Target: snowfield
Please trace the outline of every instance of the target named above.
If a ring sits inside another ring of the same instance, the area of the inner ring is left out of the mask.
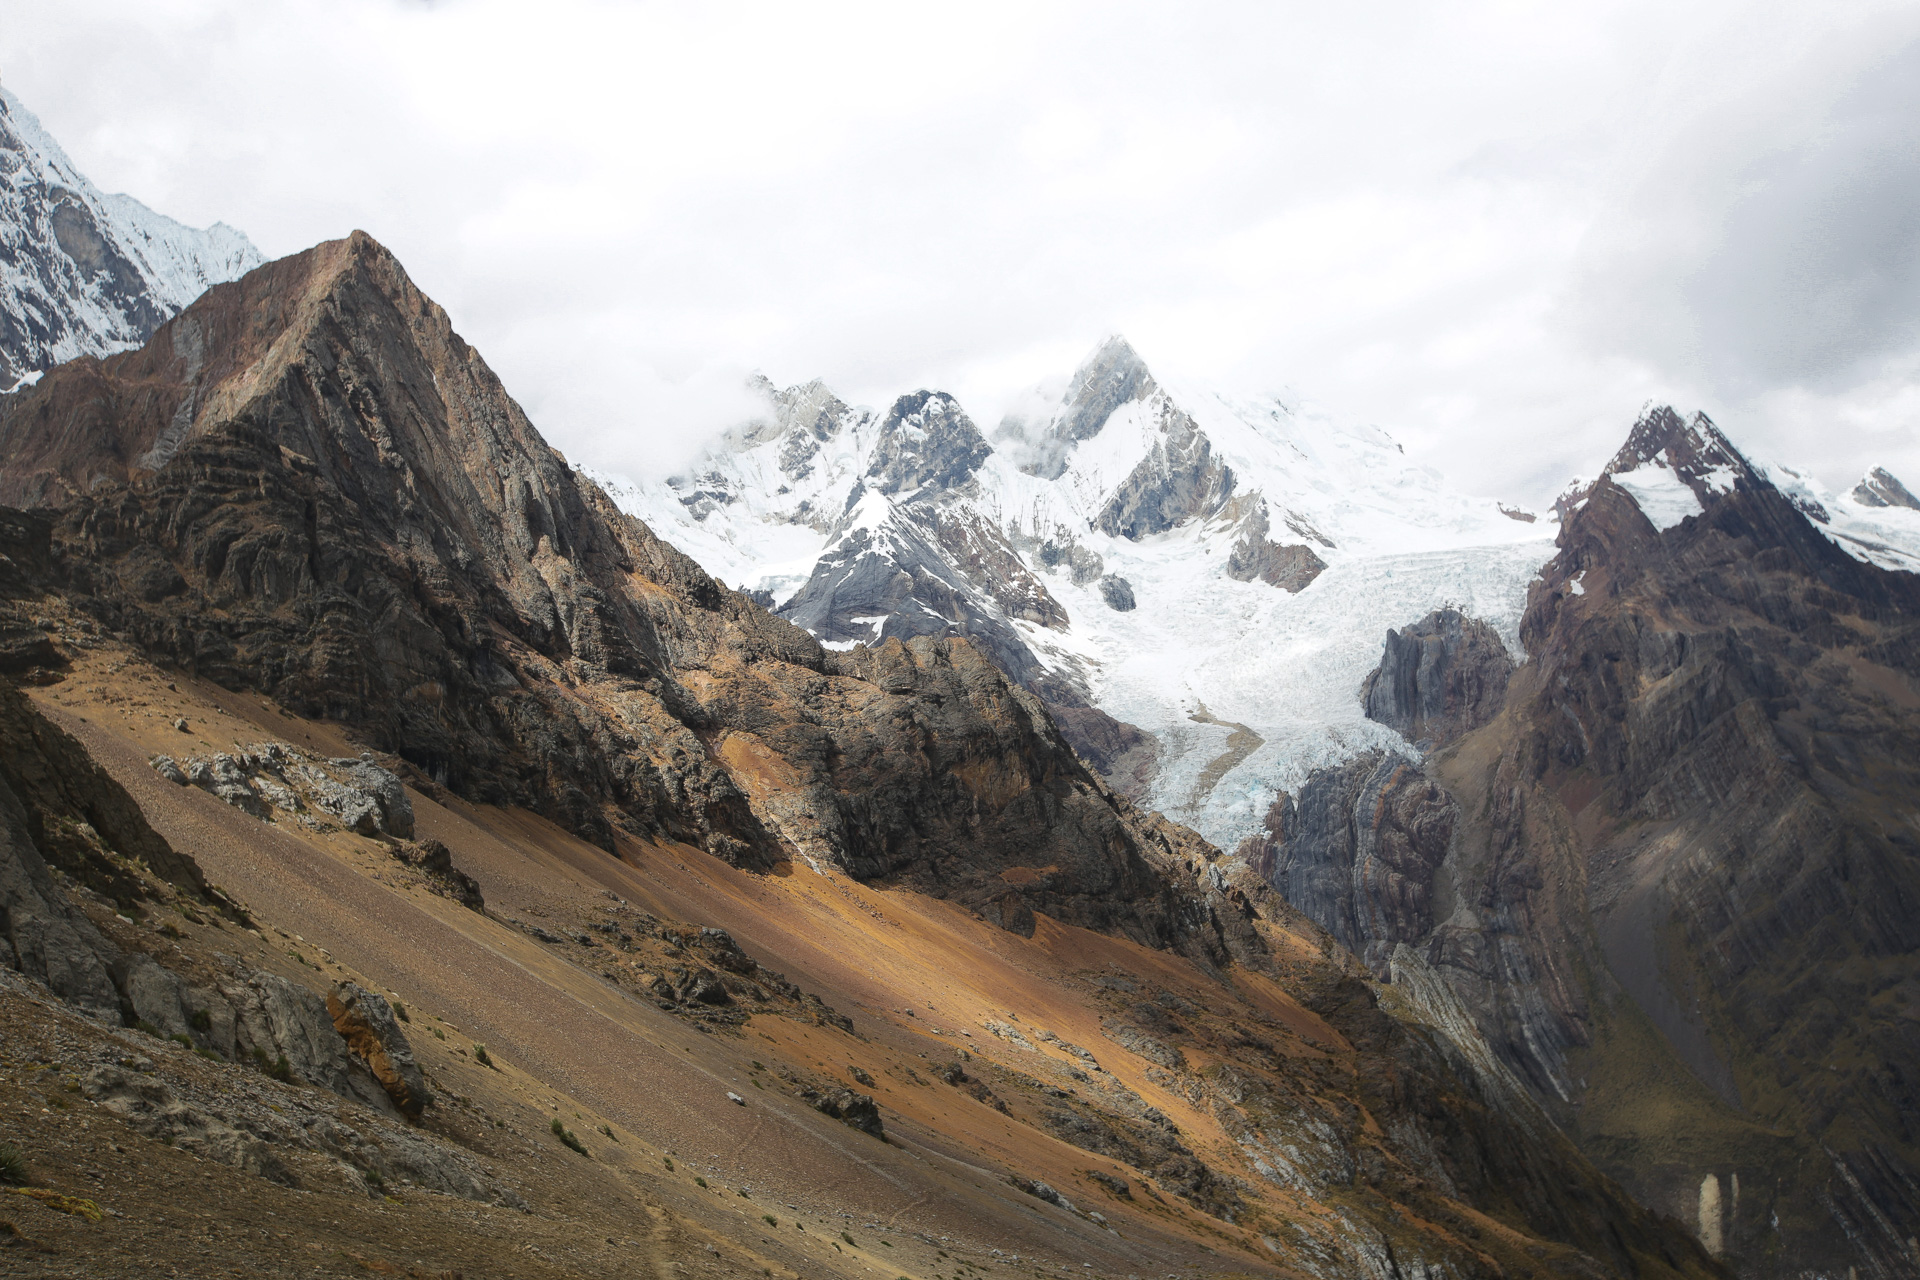
[[[1345,423],[1277,398],[1246,400],[1155,382],[1125,343],[1114,338],[1094,353],[1048,419],[1004,422],[965,482],[939,492],[879,493],[873,476],[888,414],[842,405],[816,384],[770,394],[767,419],[739,428],[686,477],[647,488],[596,474],[615,501],[730,585],[767,594],[779,609],[813,579],[854,554],[904,560],[907,541],[928,544],[931,529],[959,527],[1035,576],[1065,621],[1020,616],[984,589],[976,608],[1000,608],[1008,638],[1102,710],[1153,735],[1161,752],[1145,801],[1228,849],[1258,830],[1278,790],[1298,787],[1309,771],[1378,745],[1411,749],[1398,734],[1364,718],[1358,690],[1380,658],[1385,632],[1452,604],[1492,623],[1514,651],[1528,584],[1553,551],[1554,524],[1511,519],[1494,501],[1453,493],[1432,470],[1411,465],[1385,431]],[[1228,573],[1235,547],[1260,541],[1308,549],[1326,567],[1298,592]],[[815,633],[837,650],[902,632],[936,611],[917,600],[854,610]],[[1120,611],[1106,597],[1115,579],[1130,588],[1136,607]],[[897,447],[925,450],[933,436],[916,425]],[[1118,405],[1102,406],[1102,385],[1129,393]]]

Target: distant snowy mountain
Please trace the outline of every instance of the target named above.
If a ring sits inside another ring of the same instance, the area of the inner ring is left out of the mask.
[[[264,261],[245,235],[223,224],[198,231],[155,213],[131,197],[98,192],[15,96],[0,87],[0,393],[58,363],[86,354],[101,355],[139,345],[161,324],[214,284],[236,278]]]
[[[600,476],[619,503],[726,581],[752,592],[835,648],[928,634],[967,634],[1048,704],[1076,747],[1119,784],[1227,848],[1255,830],[1277,790],[1371,745],[1404,745],[1395,733],[1365,718],[1358,690],[1379,657],[1384,633],[1451,603],[1497,626],[1513,650],[1527,583],[1552,552],[1553,525],[1447,489],[1434,471],[1410,464],[1386,432],[1339,423],[1275,399],[1239,400],[1160,381],[1121,337],[1103,342],[1044,411],[1000,423],[990,441],[950,395],[917,390],[881,412],[847,405],[818,383],[766,393],[767,414],[733,433],[685,477],[647,489]]]

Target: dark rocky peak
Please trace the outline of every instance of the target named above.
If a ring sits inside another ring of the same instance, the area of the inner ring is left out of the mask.
[[[1064,440],[1080,441],[1098,434],[1114,411],[1126,403],[1147,398],[1158,388],[1145,364],[1123,336],[1110,335],[1076,371],[1069,384],[1065,404],[1056,422],[1055,433]]]
[[[883,419],[867,475],[874,489],[888,496],[954,489],[966,482],[993,451],[982,434],[953,398],[942,393],[922,390],[899,397]]]
[[[1876,466],[1869,471],[1851,492],[1851,498],[1863,505],[1882,508],[1897,507],[1920,510],[1920,500],[1885,468]]]
[[[1645,412],[1600,479],[1590,484],[1577,481],[1555,503],[1560,517],[1559,554],[1546,566],[1522,624],[1521,640],[1528,653],[1536,652],[1540,626],[1562,608],[1590,609],[1597,603],[1589,594],[1597,585],[1606,597],[1637,593],[1640,583],[1664,592],[1672,558],[1707,540],[1727,549],[1739,561],[1764,562],[1768,573],[1789,564],[1877,615],[1910,613],[1920,599],[1920,581],[1912,574],[1880,572],[1848,553],[1817,526],[1830,524],[1833,516],[1807,493],[1781,488],[1769,472],[1753,466],[1703,413],[1687,421],[1665,407]],[[1744,581],[1757,570],[1748,565],[1732,578],[1697,577],[1688,583],[1690,592],[1708,587],[1732,600],[1751,587]],[[1656,475],[1631,475],[1642,468],[1674,473],[1692,496]]]
[[[1704,412],[1697,412],[1690,420],[1684,419],[1670,406],[1649,407],[1634,424],[1625,443],[1606,466],[1603,475],[1625,474],[1649,465],[1669,467],[1704,497],[1704,491],[1723,492],[1737,481],[1759,482],[1749,463]]]
[[[1367,676],[1360,692],[1367,717],[1395,729],[1422,749],[1443,745],[1490,721],[1500,710],[1515,664],[1497,633],[1485,622],[1450,608],[1436,611],[1402,629],[1387,631],[1381,664]]]

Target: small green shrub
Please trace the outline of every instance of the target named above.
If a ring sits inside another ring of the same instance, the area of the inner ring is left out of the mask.
[[[396,1017],[403,1022],[410,1022],[410,1018],[403,1002],[397,998],[390,1001],[390,1005]]]
[[[133,1028],[157,1039],[162,1038],[159,1029],[149,1022],[143,1019],[137,1019]]]
[[[762,1071],[766,1069],[762,1063],[756,1060],[755,1059],[752,1063],[753,1070]]]
[[[603,1123],[597,1126],[597,1131],[610,1140],[617,1143],[618,1139],[611,1128],[608,1124]]]
[[[184,1033],[176,1033],[166,1038],[172,1042],[177,1043],[191,1050],[194,1046],[193,1042],[190,1036]]]
[[[587,1149],[573,1133],[565,1128],[560,1119],[556,1117],[550,1121],[550,1130],[567,1147],[584,1156],[590,1155]]]
[[[444,1033],[440,1028],[433,1028],[433,1033],[437,1038],[443,1041],[447,1038]]]
[[[763,1214],[762,1218],[768,1225],[777,1228],[778,1222],[774,1216],[769,1214]]]
[[[193,1013],[189,1020],[193,1029],[202,1032],[210,1032],[212,1025],[210,1010],[201,1009]]]
[[[744,1188],[740,1188],[736,1191],[740,1198],[750,1198],[748,1191]]]
[[[476,1042],[472,1046],[474,1059],[481,1065],[492,1068],[494,1064],[484,1044]]]
[[[384,1177],[375,1169],[365,1169],[360,1171],[364,1180],[371,1186],[377,1189],[384,1187]]]
[[[281,1054],[271,1066],[266,1069],[266,1073],[272,1078],[283,1083],[291,1083],[291,1070],[289,1061],[285,1054]]]
[[[25,1154],[19,1147],[11,1143],[2,1143],[0,1147],[0,1183],[11,1185],[24,1185],[29,1179],[29,1171]]]
[[[676,1167],[673,1160],[669,1157],[663,1157],[663,1164],[668,1171],[673,1171]]]
[[[707,1187],[708,1185],[704,1177],[696,1176],[694,1180],[696,1184],[703,1189]]]
[[[842,1231],[841,1237],[847,1245],[857,1247],[856,1243],[849,1233]]]
[[[891,1242],[883,1239],[879,1243],[884,1247],[893,1247]]]

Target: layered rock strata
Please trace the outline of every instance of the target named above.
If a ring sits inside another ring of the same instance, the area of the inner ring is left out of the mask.
[[[1920,804],[1920,579],[1851,556],[1814,524],[1824,516],[1779,489],[1708,421],[1658,409],[1643,417],[1599,481],[1563,500],[1559,552],[1533,587],[1520,633],[1530,659],[1512,673],[1498,718],[1466,731],[1396,790],[1387,761],[1356,761],[1275,805],[1269,840],[1250,853],[1300,907],[1376,961],[1403,946],[1462,1003],[1494,1052],[1607,1168],[1658,1208],[1694,1225],[1703,1241],[1744,1275],[1915,1275],[1920,1172],[1920,1036],[1913,998],[1920,972],[1920,845],[1907,818]],[[1426,693],[1420,647],[1392,640],[1368,691],[1405,715]],[[1383,876],[1366,850],[1407,826],[1399,796],[1421,796],[1433,824]]]
[[[1442,745],[1489,721],[1501,708],[1514,663],[1495,629],[1453,608],[1436,611],[1406,628],[1388,631],[1381,663],[1365,680],[1360,694],[1368,717],[1401,732],[1411,743]]]

